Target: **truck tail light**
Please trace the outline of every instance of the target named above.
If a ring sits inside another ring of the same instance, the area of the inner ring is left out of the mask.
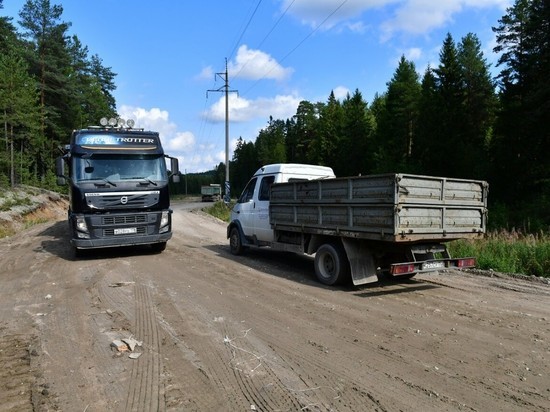
[[[475,267],[476,265],[476,259],[474,258],[461,258],[457,260],[457,267],[460,268],[464,268]]]
[[[390,273],[393,275],[401,275],[405,274],[414,273],[415,271],[415,265],[413,264],[408,263],[404,264],[396,264],[392,265],[390,269]]]

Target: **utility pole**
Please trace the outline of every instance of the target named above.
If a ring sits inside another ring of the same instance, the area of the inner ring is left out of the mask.
[[[229,82],[227,66],[227,57],[225,60],[225,72],[220,73],[216,73],[216,77],[220,77],[224,81],[224,85],[218,89],[212,90],[207,90],[207,98],[208,96],[208,92],[219,92],[224,91],[225,95],[225,194],[224,199],[227,204],[230,200],[230,193],[229,170],[229,104],[228,97],[230,92],[234,92],[238,93],[238,90],[229,90]]]

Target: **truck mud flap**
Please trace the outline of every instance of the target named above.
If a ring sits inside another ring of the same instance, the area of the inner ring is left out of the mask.
[[[352,280],[354,286],[377,282],[378,280],[376,267],[372,253],[365,243],[354,239],[341,238],[349,261]]]

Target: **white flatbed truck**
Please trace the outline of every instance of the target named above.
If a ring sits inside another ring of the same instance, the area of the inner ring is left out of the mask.
[[[250,180],[231,212],[231,219],[227,229],[231,252],[237,255],[252,247],[269,247],[279,250],[315,255],[314,265],[317,278],[323,284],[332,285],[352,280],[354,285],[376,282],[381,275],[408,278],[418,273],[449,268],[466,268],[475,266],[475,258],[451,258],[446,246],[447,242],[458,239],[482,237],[486,233],[488,184],[483,181],[395,173],[389,174],[336,178],[331,168],[320,166],[296,164],[274,164],[261,167]]]

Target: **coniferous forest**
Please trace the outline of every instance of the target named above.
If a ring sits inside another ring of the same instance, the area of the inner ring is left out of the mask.
[[[332,166],[337,176],[397,172],[487,180],[490,186],[489,222],[492,228],[519,228],[529,232],[548,231],[550,224],[550,65],[550,3],[544,0],[516,0],[493,28],[497,42],[494,50],[500,56],[496,68],[492,68],[483,55],[482,45],[474,32],[456,40],[450,33],[443,39],[438,63],[420,75],[413,63],[402,56],[384,91],[376,94],[372,102],[367,102],[359,89],[339,101],[329,89],[325,102],[302,101],[291,119],[267,119],[267,126],[251,141],[240,138],[230,164],[232,195],[236,197],[252,174],[263,164],[282,162],[310,163]],[[20,12],[19,32],[8,18],[0,17],[0,114],[4,142],[0,147],[0,187],[23,183],[55,189],[54,162],[59,145],[67,143],[71,130],[96,123],[99,117],[116,116],[116,104],[113,94],[116,74],[96,55],[91,55],[76,35],[69,36],[70,23],[63,21],[63,8],[46,0],[28,0]],[[198,192],[201,183],[223,183],[225,166],[221,164],[209,173],[186,176],[173,190],[177,193]]]

